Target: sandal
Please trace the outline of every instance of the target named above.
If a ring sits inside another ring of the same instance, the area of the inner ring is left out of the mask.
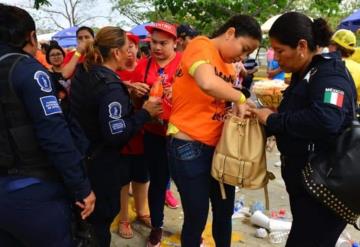
[[[143,215],[141,216],[137,216],[137,220],[146,226],[151,228],[152,227],[151,223],[151,219],[150,215]]]
[[[134,235],[130,224],[129,221],[120,221],[119,223],[119,227],[118,232],[119,236],[125,239],[129,239],[133,238]]]

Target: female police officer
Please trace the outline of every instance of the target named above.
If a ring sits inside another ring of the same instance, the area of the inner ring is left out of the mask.
[[[156,116],[162,112],[161,102],[145,102],[142,109],[134,113],[126,86],[122,83],[115,71],[125,67],[128,53],[128,42],[125,31],[116,27],[104,27],[97,34],[93,43],[87,48],[85,66],[88,72],[81,72],[87,75],[75,76],[72,82],[70,104],[71,112],[79,121],[91,143],[89,153],[88,171],[91,182],[98,200],[94,213],[89,220],[94,227],[100,246],[110,246],[110,224],[119,211],[120,190],[122,185],[127,184],[129,179],[128,163],[130,158],[121,154],[119,150],[134,136],[151,117]]]
[[[70,202],[66,187],[73,197],[83,209],[82,215],[85,219],[94,209],[95,196],[91,191],[89,182],[83,168],[81,155],[75,146],[54,93],[52,85],[47,70],[37,61],[33,57],[37,49],[37,44],[34,21],[26,11],[16,7],[0,4],[0,144],[1,148],[0,157],[0,246],[4,247],[15,246],[37,246],[41,247],[52,246],[66,247],[73,246],[70,223]]]
[[[307,161],[309,143],[314,143],[315,152],[323,151],[328,149],[330,140],[348,126],[352,119],[352,103],[356,98],[356,93],[353,81],[348,76],[339,54],[317,55],[317,48],[327,46],[331,37],[331,33],[324,19],[317,19],[313,21],[304,15],[296,12],[289,12],[281,16],[274,24],[269,33],[271,44],[275,52],[275,57],[284,71],[293,73],[290,85],[285,93],[277,114],[268,109],[256,109],[252,110],[266,126],[268,132],[275,135],[282,160],[282,174],[289,195],[293,221],[292,228],[286,246],[291,247],[299,246],[316,247],[334,246],[338,237],[345,227],[346,223],[326,207],[319,203],[308,194],[302,184],[301,171]],[[329,100],[328,94],[339,99],[337,100]]]

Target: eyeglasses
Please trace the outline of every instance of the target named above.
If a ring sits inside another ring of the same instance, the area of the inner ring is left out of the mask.
[[[61,53],[53,53],[55,54],[50,54],[50,57],[58,57],[64,55]]]

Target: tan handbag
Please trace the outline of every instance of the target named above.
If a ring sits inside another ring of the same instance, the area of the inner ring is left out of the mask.
[[[241,119],[232,114],[229,114],[226,119],[223,128],[221,137],[216,147],[213,158],[211,173],[214,178],[219,181],[221,189],[222,199],[226,198],[224,187],[223,183],[242,188],[251,189],[265,188],[266,205],[267,209],[269,204],[268,199],[267,185],[269,178],[273,179],[275,176],[267,171],[265,146],[266,148],[266,138],[263,127],[256,118]]]

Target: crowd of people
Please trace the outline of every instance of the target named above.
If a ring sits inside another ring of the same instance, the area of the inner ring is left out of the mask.
[[[259,23],[251,16],[237,15],[230,18],[209,37],[202,35],[186,24],[176,26],[162,20],[146,26],[150,42],[144,42],[137,36],[118,27],[109,26],[102,28],[95,34],[91,28],[83,26],[77,30],[77,48],[67,53],[54,40],[44,47],[46,68],[36,58],[39,51],[34,20],[24,9],[0,3],[0,144],[0,245],[5,247],[16,246],[75,246],[71,224],[74,212],[80,212],[81,218],[91,225],[98,246],[109,247],[111,241],[110,226],[115,216],[119,214],[119,236],[128,239],[133,237],[128,208],[129,192],[134,196],[137,220],[151,228],[147,247],[160,246],[164,227],[164,205],[177,209],[179,203],[170,190],[171,178],[179,191],[184,218],[181,234],[181,245],[185,247],[198,247],[203,245],[201,236],[208,217],[210,200],[212,212],[212,233],[217,247],[230,247],[235,193],[235,186],[225,185],[227,199],[222,199],[219,184],[210,174],[213,153],[221,135],[224,117],[230,110],[241,118],[256,116],[265,127],[268,136],[274,135],[281,155],[283,177],[290,200],[293,222],[286,247],[333,246],[347,224],[332,211],[318,202],[306,192],[301,180],[301,172],[308,160],[308,147],[311,143],[317,152],[329,150],[331,141],[351,124],[354,103],[360,91],[360,64],[350,59],[356,46],[356,36],[349,30],[339,30],[333,33],[323,18],[312,20],[299,12],[289,12],[280,16],[270,29],[269,36],[272,49],[269,53],[268,78],[285,80],[285,73],[291,73],[291,79],[278,109],[258,108],[250,98],[249,92],[257,67],[256,61],[248,56],[261,46],[262,35]],[[341,96],[342,100],[333,101],[324,96],[330,93]],[[330,53],[322,53],[323,47],[329,47]]]

